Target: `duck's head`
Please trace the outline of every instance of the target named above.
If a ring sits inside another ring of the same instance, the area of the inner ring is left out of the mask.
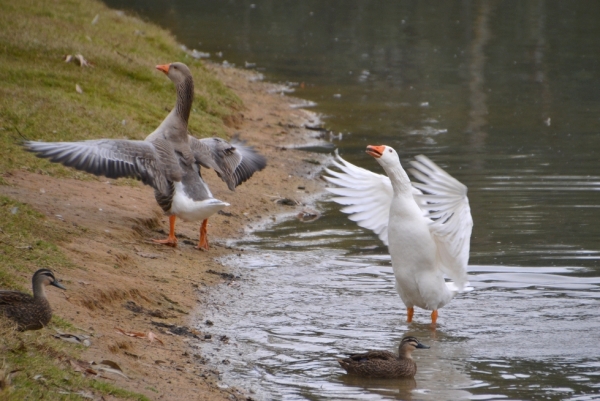
[[[402,358],[402,356],[410,358],[411,352],[418,348],[423,349],[429,349],[430,347],[423,344],[419,342],[417,338],[413,336],[407,336],[402,339],[399,348],[399,353]]]
[[[191,79],[192,75],[189,69],[185,64],[179,62],[169,63],[171,64],[157,65],[155,68],[160,71],[161,71],[167,75],[175,85],[185,82],[187,80]]]
[[[40,283],[44,286],[51,285],[61,289],[66,290],[66,289],[54,275],[51,270],[47,269],[38,269],[34,274],[32,280],[33,285],[35,288],[36,283]]]
[[[366,149],[366,153],[373,157],[377,160],[380,165],[385,168],[386,165],[390,166],[398,163],[399,157],[396,151],[392,148],[388,146],[384,145],[369,145]]]

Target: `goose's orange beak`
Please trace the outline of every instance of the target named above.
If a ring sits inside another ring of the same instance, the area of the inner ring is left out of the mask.
[[[366,153],[375,158],[379,158],[382,156],[385,149],[385,145],[369,145],[368,147],[367,145]]]
[[[161,71],[166,74],[168,74],[170,66],[170,64],[165,64],[163,65],[157,65],[155,68],[160,71]]]

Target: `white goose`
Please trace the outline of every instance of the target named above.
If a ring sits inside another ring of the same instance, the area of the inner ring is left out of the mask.
[[[423,183],[411,182],[401,164],[397,152],[389,146],[367,146],[366,152],[377,160],[388,176],[376,174],[347,162],[336,153],[334,164],[341,172],[326,169],[328,181],[338,186],[327,190],[337,195],[333,201],[346,206],[340,211],[350,214],[349,218],[360,226],[374,231],[389,249],[396,281],[396,289],[407,308],[407,323],[412,321],[415,306],[431,311],[432,326],[435,326],[438,315],[437,310],[445,305],[459,292],[466,290],[468,285],[466,267],[468,263],[471,231],[473,224],[467,194],[467,187],[448,174],[422,154],[411,162],[411,173]],[[445,283],[444,274],[454,281]]]

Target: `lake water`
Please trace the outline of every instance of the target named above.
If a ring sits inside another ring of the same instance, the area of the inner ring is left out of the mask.
[[[213,295],[203,318],[213,320],[212,332],[230,337],[228,344],[216,341],[202,345],[202,352],[220,367],[223,383],[253,389],[257,399],[313,400],[340,399],[522,399],[579,400],[600,399],[600,61],[600,2],[502,1],[272,1],[108,0],[111,7],[131,10],[171,30],[188,48],[210,53],[210,60],[254,68],[270,80],[294,83],[295,95],[318,103],[314,110],[325,115],[326,127],[343,136],[331,140],[348,161],[380,173],[378,164],[363,152],[367,144],[393,145],[404,162],[424,153],[467,186],[474,222],[469,272],[474,291],[459,296],[441,310],[438,330],[428,329],[429,313],[417,309],[414,324],[406,325],[404,307],[396,294],[387,251],[372,234],[356,227],[329,201],[316,204],[324,217],[309,224],[292,220],[261,231],[237,245],[245,250],[227,262],[242,277],[233,285],[220,287]],[[350,380],[335,361],[346,353],[368,349],[395,350],[402,336],[409,331],[432,348],[414,352],[419,368],[415,382]]]

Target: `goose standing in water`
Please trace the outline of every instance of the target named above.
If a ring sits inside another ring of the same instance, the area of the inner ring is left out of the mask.
[[[165,65],[157,65],[157,69],[165,73],[175,85],[177,97],[175,106],[159,126],[142,141],[104,139],[75,142],[42,142],[28,141],[24,143],[25,148],[42,158],[97,175],[112,178],[131,177],[153,187],[156,200],[171,221],[168,239],[153,241],[175,247],[178,243],[175,234],[176,216],[186,221],[202,221],[198,249],[209,249],[207,237],[207,218],[229,204],[214,198],[201,176],[201,167],[213,168],[231,191],[266,166],[266,159],[249,147],[237,143],[231,144],[219,138],[197,139],[188,134],[188,122],[194,95],[194,82],[190,71],[184,63],[172,63]]]
[[[436,324],[439,309],[449,302],[457,293],[468,289],[466,267],[468,263],[471,233],[473,224],[467,194],[467,188],[423,155],[417,156],[410,172],[423,183],[412,183],[401,165],[397,152],[391,146],[368,146],[366,152],[375,158],[388,175],[376,174],[347,162],[336,153],[334,164],[340,171],[325,170],[332,176],[325,179],[339,187],[327,189],[337,195],[333,201],[346,206],[340,211],[350,214],[349,218],[360,226],[374,231],[389,249],[395,278],[395,287],[407,309],[407,323],[412,321],[415,306],[432,311],[431,315],[432,327]],[[454,282],[445,282],[444,275],[448,276]]]
[[[52,315],[52,310],[46,297],[45,286],[51,285],[61,289],[66,290],[54,276],[50,270],[46,269],[40,269],[34,273],[32,280],[33,296],[18,291],[0,290],[0,315],[3,315],[17,323],[18,329],[22,331],[29,330],[38,330],[44,327],[50,322]]]
[[[417,366],[411,355],[415,349],[427,349],[431,347],[422,344],[414,336],[408,336],[403,338],[399,347],[399,353],[396,355],[388,351],[369,351],[365,353],[350,355],[350,358],[339,359],[338,362],[347,373],[363,377],[386,378],[413,378],[417,371]]]

